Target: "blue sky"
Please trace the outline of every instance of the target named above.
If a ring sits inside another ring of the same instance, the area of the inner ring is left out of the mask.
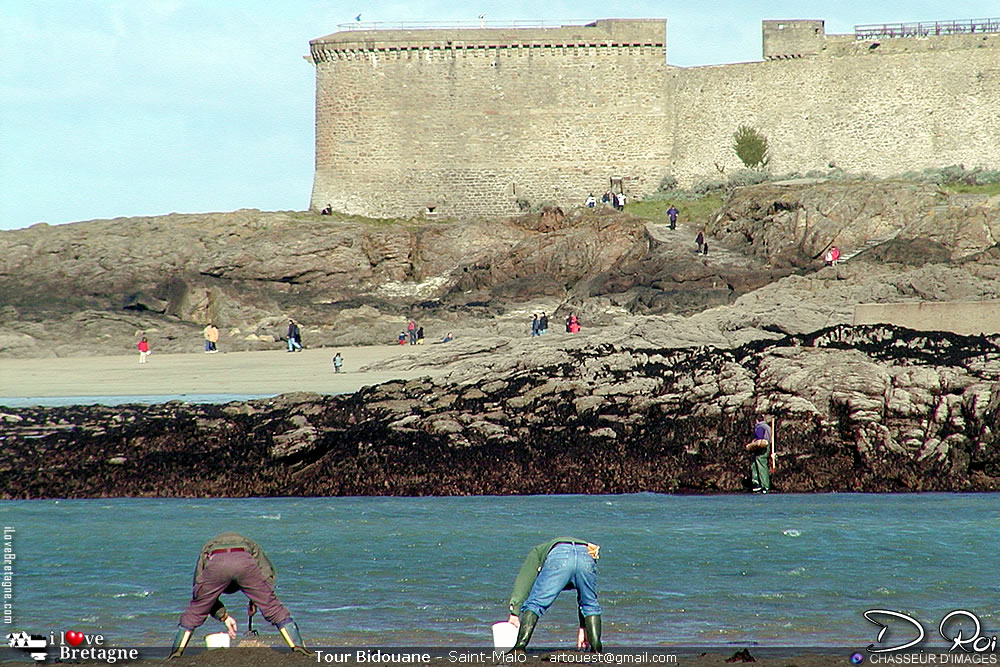
[[[98,218],[259,208],[263,210],[302,210],[308,206],[314,154],[314,71],[304,59],[310,40],[333,32],[360,13],[363,21],[469,21],[484,13],[488,21],[535,20],[588,20],[621,17],[667,18],[669,63],[686,66],[760,60],[762,19],[803,18],[825,20],[827,33],[850,33],[854,24],[1000,17],[1000,2],[972,0],[953,2],[910,0],[819,2],[812,0],[737,0],[596,2],[592,0],[510,1],[431,0],[404,3],[367,0],[148,0],[6,0],[0,4],[0,229],[15,229],[43,221],[53,224]]]

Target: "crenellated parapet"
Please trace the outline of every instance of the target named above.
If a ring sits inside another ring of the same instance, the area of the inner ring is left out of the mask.
[[[342,31],[310,41],[310,59],[315,63],[341,59],[400,58],[444,56],[448,57],[477,56],[487,54],[527,55],[565,54],[569,51],[583,50],[589,55],[604,53],[620,53],[622,49],[654,49],[666,56],[666,25],[664,20],[607,19],[585,24],[554,27],[483,28],[387,29]]]

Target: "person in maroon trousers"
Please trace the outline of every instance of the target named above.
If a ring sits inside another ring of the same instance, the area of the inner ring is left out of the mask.
[[[169,658],[181,657],[194,630],[203,624],[209,614],[225,624],[230,637],[236,638],[237,622],[228,612],[219,598],[222,593],[230,594],[242,590],[250,599],[249,611],[251,617],[258,608],[266,620],[276,626],[286,643],[296,652],[312,655],[305,647],[298,628],[290,613],[273,592],[276,573],[272,564],[257,543],[235,532],[225,532],[208,541],[202,548],[195,568],[192,599],[181,616]]]

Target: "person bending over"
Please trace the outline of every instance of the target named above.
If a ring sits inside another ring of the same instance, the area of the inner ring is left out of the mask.
[[[202,548],[195,568],[192,599],[180,618],[179,625],[168,659],[182,656],[194,630],[203,624],[209,614],[225,624],[230,637],[236,638],[237,622],[228,612],[219,598],[222,593],[232,594],[242,590],[250,600],[250,614],[259,609],[266,620],[276,626],[285,641],[294,651],[307,655],[312,654],[304,645],[300,632],[290,613],[273,592],[276,575],[274,567],[256,542],[235,532],[225,532],[208,541]]]
[[[526,648],[539,618],[552,604],[561,591],[576,589],[580,624],[577,636],[577,648],[588,648],[593,652],[601,652],[601,609],[597,599],[597,562],[600,546],[570,537],[561,537],[537,545],[531,549],[517,576],[509,604],[509,622],[518,627],[518,635],[513,650],[522,651]]]

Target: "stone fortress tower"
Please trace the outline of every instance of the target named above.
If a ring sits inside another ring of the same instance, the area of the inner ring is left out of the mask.
[[[570,205],[620,186],[632,197],[648,195],[668,173],[685,185],[742,167],[731,148],[733,131],[743,123],[768,135],[775,173],[836,167],[880,176],[954,164],[1000,168],[1000,20],[858,27],[853,35],[827,35],[821,20],[763,21],[763,61],[681,69],[667,64],[665,19],[607,19],[587,24],[544,27],[347,30],[311,41],[311,59],[316,68],[316,168],[311,205],[375,217],[504,215],[547,203]]]

